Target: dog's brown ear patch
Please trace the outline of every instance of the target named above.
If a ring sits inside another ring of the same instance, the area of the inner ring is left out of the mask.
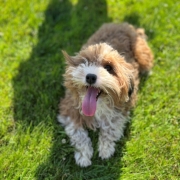
[[[76,66],[78,65],[78,62],[75,57],[71,56],[69,56],[67,52],[62,50],[63,55],[66,60],[66,61],[69,65]]]

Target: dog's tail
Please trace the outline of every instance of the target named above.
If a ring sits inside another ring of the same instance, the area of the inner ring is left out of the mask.
[[[141,74],[149,74],[150,71],[153,65],[153,54],[146,41],[147,39],[147,37],[144,30],[145,29],[139,28],[137,29],[136,30],[137,34],[136,43],[135,41],[134,51],[135,57],[139,65],[139,70]]]

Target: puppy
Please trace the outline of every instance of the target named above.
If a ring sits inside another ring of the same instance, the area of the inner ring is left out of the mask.
[[[63,50],[63,54],[66,60],[67,64],[66,70],[64,76],[66,91],[64,99],[61,100],[60,105],[60,115],[58,115],[58,120],[64,127],[66,132],[70,139],[71,145],[75,147],[75,154],[74,156],[77,164],[83,167],[91,166],[91,160],[93,153],[92,143],[88,135],[87,128],[95,130],[98,128],[99,132],[98,147],[99,155],[102,159],[106,159],[112,156],[115,151],[115,142],[123,136],[123,131],[128,120],[129,112],[135,104],[140,76],[140,74],[148,74],[153,65],[153,56],[151,51],[146,42],[146,36],[143,29],[136,29],[127,23],[119,24],[108,23],[103,25],[98,31],[94,33],[76,56],[70,56]]]

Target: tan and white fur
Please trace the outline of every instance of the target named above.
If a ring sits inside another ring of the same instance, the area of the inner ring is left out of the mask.
[[[66,70],[64,76],[64,85],[66,88],[65,96],[60,103],[60,115],[58,115],[58,121],[64,126],[65,130],[71,141],[71,145],[75,147],[75,159],[77,164],[83,167],[91,165],[91,159],[93,154],[93,150],[91,140],[88,136],[87,128],[95,130],[99,128],[99,140],[98,145],[99,157],[106,159],[112,156],[115,150],[115,142],[123,136],[124,129],[129,117],[129,112],[135,104],[140,77],[140,74],[148,74],[153,65],[153,55],[146,41],[146,36],[143,29],[137,29],[127,23],[119,24],[108,23],[103,25],[98,31],[93,34],[79,52],[74,56],[69,56],[64,50],[63,53],[67,63]]]

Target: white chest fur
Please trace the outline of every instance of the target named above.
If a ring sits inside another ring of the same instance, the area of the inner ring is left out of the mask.
[[[102,128],[102,129],[106,128],[110,128],[110,127],[114,129],[118,128],[122,129],[120,128],[124,129],[125,124],[128,120],[128,118],[123,116],[120,110],[117,109],[113,107],[113,105],[110,100],[110,98],[102,98],[104,99],[99,98],[97,103],[97,109],[95,115],[95,127],[98,128]]]

